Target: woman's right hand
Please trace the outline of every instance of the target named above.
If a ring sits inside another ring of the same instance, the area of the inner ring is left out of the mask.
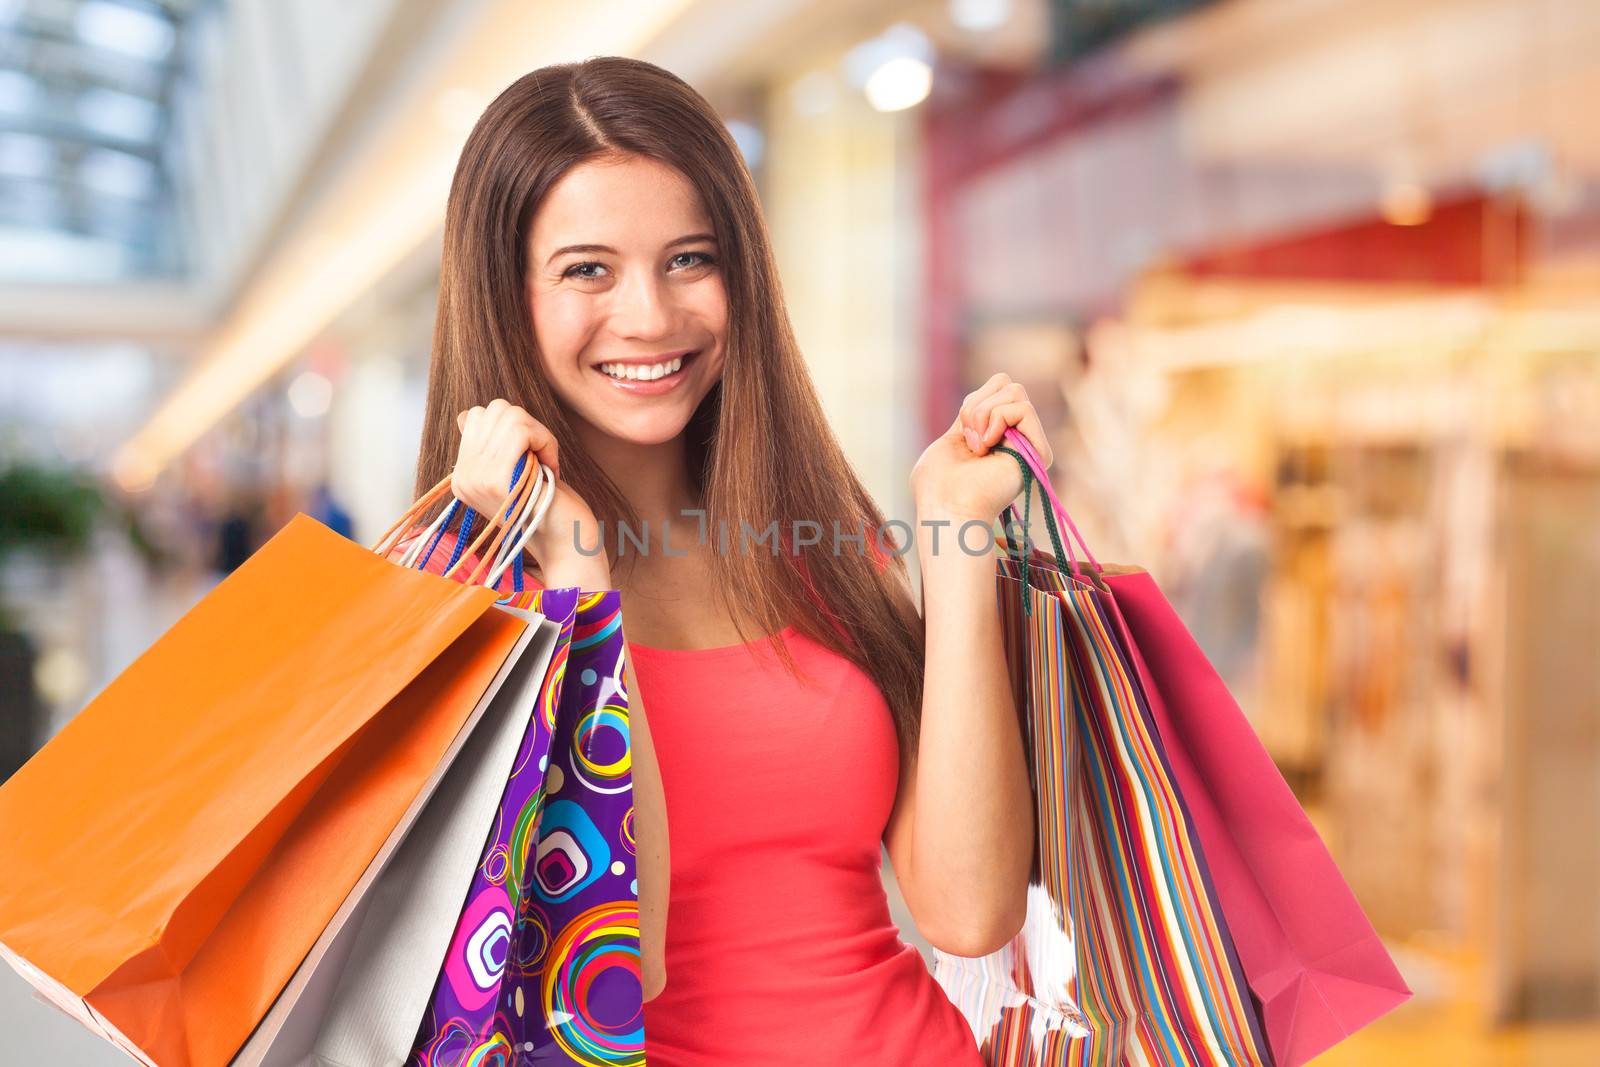
[[[553,567],[580,562],[587,570],[606,558],[604,552],[588,557],[578,551],[579,544],[592,553],[600,540],[599,527],[591,509],[571,487],[560,481],[558,445],[550,430],[523,409],[497,397],[486,406],[474,407],[457,415],[462,440],[450,481],[453,495],[482,515],[490,515],[506,501],[518,459],[529,451],[556,476],[554,497],[537,530],[529,538],[526,546],[548,577]],[[530,479],[536,471],[525,472]]]

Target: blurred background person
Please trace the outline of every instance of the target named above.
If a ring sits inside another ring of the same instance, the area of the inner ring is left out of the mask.
[[[1055,447],[1054,485],[1100,559],[1145,566],[1171,594],[1303,802],[1418,995],[1324,1059],[1329,1064],[1589,1064],[1600,1052],[1600,670],[1593,650],[1600,585],[1600,134],[1587,105],[1600,91],[1600,5],[1587,0],[1015,0],[663,2],[584,8],[520,0],[0,0],[0,774],[13,771],[169,625],[299,510],[366,544],[408,506],[420,432],[448,177],[466,133],[495,92],[533,67],[592,54],[634,55],[672,69],[716,104],[759,183],[799,340],[834,427],[886,515],[912,517],[905,472],[965,393],[1001,369],[1028,387]],[[19,1062],[113,1063],[119,1056],[30,998],[6,970],[0,1000]]]

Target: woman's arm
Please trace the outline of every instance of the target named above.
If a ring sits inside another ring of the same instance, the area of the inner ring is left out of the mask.
[[[936,947],[959,956],[980,957],[1005,945],[1022,928],[1034,848],[1033,805],[1019,723],[1009,681],[995,591],[995,566],[992,555],[968,555],[955,543],[955,534],[970,517],[944,512],[918,512],[918,552],[922,575],[926,660],[920,739],[914,754],[902,762],[900,789],[884,838],[902,891],[920,932]],[[983,534],[974,530],[973,544],[983,544]]]
[[[993,521],[1022,488],[1021,469],[1012,457],[991,451],[1011,426],[1035,446],[1046,469],[1051,464],[1049,443],[1024,387],[1001,372],[966,397],[952,426],[926,448],[911,474],[917,510],[917,547],[921,566],[926,657],[920,742],[903,760],[900,791],[884,838],[908,905],[923,934],[940,949],[962,956],[980,956],[1000,948],[1023,927],[1034,848],[1034,811],[1020,721],[1011,688],[996,597]],[[964,526],[973,523],[966,543],[960,538]]]

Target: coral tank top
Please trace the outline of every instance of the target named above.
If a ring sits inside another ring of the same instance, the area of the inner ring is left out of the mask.
[[[786,671],[768,639],[720,648],[669,651],[628,642],[641,699],[648,712],[667,804],[671,869],[664,992],[644,1005],[646,1054],[649,1067],[817,1066],[821,1065],[982,1067],[973,1032],[928,970],[920,953],[900,938],[882,883],[880,844],[898,787],[898,748],[889,705],[870,677],[847,659],[789,627],[781,632],[804,676],[797,680]],[[451,549],[447,533],[426,569],[441,572]],[[511,591],[509,570],[498,588]]]
[[[654,1067],[709,1067],[713,1065],[981,1065],[972,1031],[929,972],[918,950],[903,941],[890,914],[880,871],[880,843],[898,784],[897,745],[888,705],[870,678],[847,660],[790,628],[782,633],[811,684],[790,677],[768,642],[688,651],[629,645],[661,770],[669,820],[671,875],[664,992],[644,1005],[647,1061]]]

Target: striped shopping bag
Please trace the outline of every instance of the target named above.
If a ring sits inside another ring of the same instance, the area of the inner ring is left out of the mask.
[[[1086,575],[1063,548],[1051,515],[1050,530],[1058,553],[1054,560],[1038,550],[998,560],[997,585],[1008,659],[1036,797],[1038,848],[1024,928],[1010,944],[986,957],[970,959],[935,950],[935,976],[967,1018],[991,1067],[1075,1065],[1269,1065],[1273,1062],[1195,833],[1130,654],[1131,641],[1101,570]],[[1031,498],[1033,476],[1024,462],[1024,498]]]

